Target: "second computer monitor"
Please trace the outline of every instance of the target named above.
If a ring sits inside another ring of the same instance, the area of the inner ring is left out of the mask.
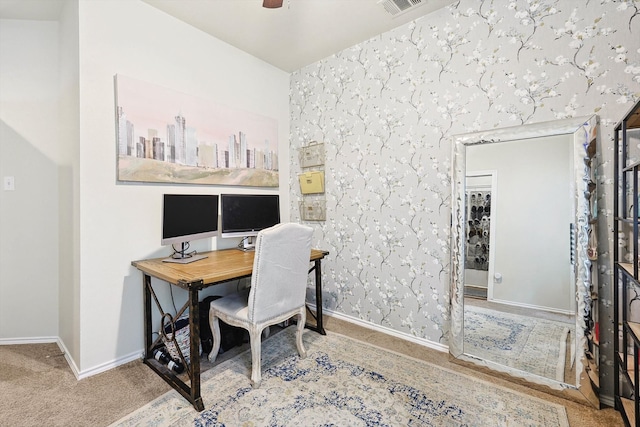
[[[224,238],[235,237],[252,237],[256,236],[260,230],[267,228],[280,223],[279,195],[255,194],[222,194],[220,197],[220,211],[221,219],[220,236]],[[252,238],[247,240],[252,243]]]

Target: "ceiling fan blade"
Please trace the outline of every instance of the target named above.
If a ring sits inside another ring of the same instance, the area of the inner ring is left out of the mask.
[[[278,8],[282,7],[283,3],[283,0],[263,0],[263,7],[266,8]]]

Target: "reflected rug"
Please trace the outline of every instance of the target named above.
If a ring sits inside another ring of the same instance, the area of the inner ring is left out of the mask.
[[[523,316],[469,305],[465,306],[464,335],[464,352],[477,357],[558,381],[564,381],[565,365],[568,335],[575,336],[574,326],[566,323]]]
[[[307,330],[304,339],[308,355],[304,360],[297,357],[294,328],[288,328],[263,342],[263,379],[260,389],[252,389],[249,382],[250,366],[250,351],[245,352],[210,369],[202,374],[202,392],[205,410],[199,413],[175,391],[169,392],[113,424],[113,426],[423,426],[569,426],[563,406],[509,390],[444,368],[329,332],[325,337]]]

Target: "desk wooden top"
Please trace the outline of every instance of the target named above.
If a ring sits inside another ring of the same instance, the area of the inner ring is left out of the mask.
[[[146,260],[133,261],[132,265],[146,274],[159,279],[187,288],[192,284],[201,281],[206,286],[252,275],[254,251],[243,251],[236,249],[221,250],[199,253],[208,257],[191,263],[184,264],[163,262],[166,257]],[[324,258],[329,252],[315,249],[311,249],[310,261],[315,261]]]

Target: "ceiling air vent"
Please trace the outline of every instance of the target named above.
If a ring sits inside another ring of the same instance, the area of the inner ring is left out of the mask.
[[[413,7],[417,6],[423,3],[423,0],[381,0],[377,3],[381,4],[387,12],[393,16],[396,16],[402,13],[407,11]]]

